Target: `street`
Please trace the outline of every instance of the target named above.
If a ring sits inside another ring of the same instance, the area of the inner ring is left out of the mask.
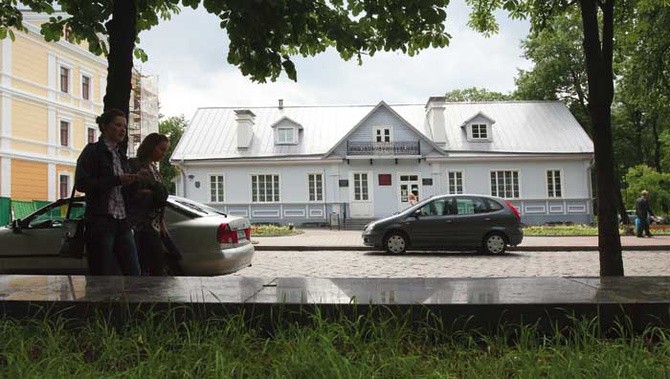
[[[257,251],[253,260],[253,266],[245,268],[231,275],[249,277],[320,277],[325,278],[340,277],[534,277],[579,276],[599,276],[598,251],[576,252],[510,252],[501,256],[478,255],[467,252],[419,252],[402,255],[390,255],[374,251]],[[623,251],[625,276],[665,276],[670,274],[670,251]]]

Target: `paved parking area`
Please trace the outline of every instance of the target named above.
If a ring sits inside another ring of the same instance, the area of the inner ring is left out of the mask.
[[[410,253],[398,256],[369,251],[257,251],[253,261],[253,266],[241,270],[233,275],[247,277],[319,277],[323,278],[346,277],[394,278],[411,277],[533,277],[580,276],[599,276],[599,260],[597,251],[571,252],[555,252],[551,251],[535,252],[511,252],[501,256],[489,256],[463,252],[432,252]],[[625,276],[670,276],[670,251],[623,251]]]

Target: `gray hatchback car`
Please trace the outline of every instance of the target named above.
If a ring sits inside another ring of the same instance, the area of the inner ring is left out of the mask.
[[[522,242],[523,236],[522,225],[519,212],[511,203],[501,198],[483,195],[442,195],[429,198],[397,214],[373,222],[365,226],[362,236],[365,245],[383,249],[390,253],[403,253],[408,249],[476,250],[491,254],[500,254],[505,252],[508,245],[516,246]]]

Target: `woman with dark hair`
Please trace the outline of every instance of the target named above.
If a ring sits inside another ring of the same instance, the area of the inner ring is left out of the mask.
[[[117,109],[109,109],[96,118],[101,134],[98,142],[90,143],[85,147],[77,160],[75,179],[75,186],[78,191],[86,194],[86,249],[88,256],[89,274],[94,275],[139,275],[140,271],[136,249],[128,216],[128,201],[132,186],[138,179],[137,175],[131,174],[125,151],[118,146],[126,139],[127,123],[125,114]]]
[[[164,275],[166,267],[166,251],[163,245],[163,238],[170,238],[164,221],[164,209],[168,194],[156,165],[163,157],[169,146],[169,139],[164,135],[156,133],[151,133],[143,140],[137,150],[137,157],[130,160],[131,171],[137,174],[140,179],[135,192],[131,197],[130,217],[135,233],[135,241],[137,246],[141,270],[144,275],[157,276]]]

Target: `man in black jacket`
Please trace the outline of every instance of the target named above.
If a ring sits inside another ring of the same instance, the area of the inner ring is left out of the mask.
[[[649,229],[649,225],[648,218],[651,216],[655,216],[649,205],[648,200],[648,190],[643,190],[640,197],[636,200],[636,214],[639,221],[639,226],[637,230],[637,237],[642,237],[643,231],[644,231],[647,237],[652,237]]]
[[[128,161],[125,152],[119,150],[119,143],[125,139],[127,127],[125,115],[121,110],[109,109],[96,119],[102,134],[98,142],[87,144],[77,161],[75,180],[76,190],[86,193],[86,212],[85,216],[87,221],[86,246],[88,257],[89,271],[91,275],[140,275],[137,252],[126,210],[128,186],[137,181],[137,175],[129,173]]]

